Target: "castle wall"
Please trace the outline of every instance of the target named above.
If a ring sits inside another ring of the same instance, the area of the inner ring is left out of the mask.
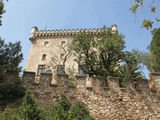
[[[26,63],[26,65],[25,70],[27,71],[31,71],[37,73],[38,67],[38,65],[47,65],[45,66],[49,65],[50,60],[51,62],[51,57],[55,56],[58,57],[58,61],[62,63],[63,61],[63,59],[60,59],[60,55],[63,54],[64,54],[64,52],[62,48],[60,48],[61,44],[61,41],[66,41],[65,45],[66,44],[68,44],[73,41],[71,40],[74,38],[68,37],[62,37],[58,36],[60,37],[44,38],[40,38],[32,40],[31,43],[30,49]],[[78,70],[78,66],[76,62],[74,62],[74,57],[73,55],[67,59],[65,66],[65,68],[72,68],[73,64],[75,68],[75,69]],[[46,60],[42,60],[42,55],[45,54],[46,54]],[[47,40],[48,44],[46,46],[44,45]],[[77,72],[79,71],[77,71],[75,71]]]
[[[62,75],[52,76],[52,74],[42,74],[37,77],[34,72],[24,72],[23,78],[24,86],[32,90],[33,97],[37,99],[40,105],[50,106],[56,103],[62,93],[66,94],[68,99],[73,103],[79,101],[83,103],[87,108],[92,116],[97,120],[113,120],[117,119],[122,120],[149,120],[160,120],[160,95],[158,90],[150,90],[148,80],[143,79],[139,80],[135,83],[133,79],[126,80],[124,84],[124,88],[119,88],[119,82],[118,78],[108,77],[107,81],[108,87],[105,86],[104,81],[101,77],[95,77],[89,78],[86,76],[75,76],[74,86],[69,84],[69,75]],[[160,86],[157,85],[158,89]],[[36,82],[34,81],[36,77]],[[158,81],[155,77],[156,81]]]

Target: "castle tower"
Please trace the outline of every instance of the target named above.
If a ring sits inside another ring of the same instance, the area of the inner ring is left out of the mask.
[[[25,71],[35,72],[38,76],[39,75],[43,72],[46,72],[46,67],[50,65],[51,64],[50,62],[54,54],[54,58],[56,55],[57,62],[62,62],[64,58],[65,54],[61,46],[66,46],[71,43],[75,35],[76,35],[81,32],[85,31],[86,32],[90,32],[94,35],[98,34],[103,29],[87,29],[89,30],[84,29],[62,30],[55,30],[49,31],[51,30],[45,31],[47,30],[42,31],[41,29],[39,32],[38,27],[34,26],[33,26],[31,30],[30,36],[29,39],[31,42],[30,49],[28,55],[28,57],[26,63]],[[77,73],[81,73],[81,71],[78,67],[78,65],[74,60],[74,56],[72,55],[66,62],[65,67],[68,68],[72,68],[73,66]],[[117,31],[117,27],[115,24],[111,26],[111,27],[113,31]],[[57,70],[58,70],[63,73],[61,69],[63,69],[64,66],[57,66]]]

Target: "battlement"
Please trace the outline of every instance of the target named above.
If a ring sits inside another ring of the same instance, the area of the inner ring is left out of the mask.
[[[34,86],[35,85],[41,87],[48,88],[53,86],[58,87],[70,88],[71,87],[87,89],[92,90],[98,90],[99,92],[107,90],[113,90],[117,91],[123,89],[121,90],[128,91],[134,91],[139,90],[144,91],[148,91],[150,90],[149,85],[149,81],[146,79],[140,79],[136,82],[132,79],[125,80],[124,87],[120,87],[119,80],[119,78],[113,77],[108,77],[107,80],[107,87],[105,81],[100,77],[92,77],[90,78],[86,76],[74,76],[76,77],[71,79],[74,81],[71,81],[69,75],[57,75],[53,76],[52,74],[44,73],[43,73],[40,75],[36,75],[36,73],[32,72],[24,72],[23,76],[23,80],[25,83],[25,85],[32,86],[30,85]]]
[[[72,36],[76,35],[81,32],[90,33],[94,35],[98,34],[104,31],[105,29],[100,28],[86,29],[71,29],[65,30],[67,29],[61,30],[63,29],[59,30],[42,30],[44,31],[40,30],[39,32],[38,27],[34,26],[31,31],[30,40],[32,40],[38,38],[46,38],[53,37]],[[112,31],[117,31],[117,25],[114,24],[112,25],[111,26]]]
[[[38,76],[33,72],[24,72],[22,81],[25,88],[32,90],[32,94],[34,98],[38,101],[39,105],[48,106],[53,106],[57,101],[62,93],[66,94],[66,95],[70,102],[82,102],[90,112],[91,115],[97,120],[105,120],[122,119],[120,120],[129,119],[147,119],[160,120],[160,88],[160,73],[151,73],[151,82],[145,79],[141,79],[136,82],[132,79],[128,79],[124,84],[123,88],[119,86],[119,79],[114,77],[107,77],[107,87],[105,81],[100,77],[93,77],[89,78],[88,76],[75,76],[74,79],[67,75],[55,75],[44,73]],[[13,81],[17,75],[15,72],[8,72],[8,77],[9,81]],[[154,82],[154,87],[149,87],[149,84],[153,84]],[[73,83],[70,81],[74,81]]]

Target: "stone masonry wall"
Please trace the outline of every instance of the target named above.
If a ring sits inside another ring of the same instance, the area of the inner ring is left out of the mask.
[[[33,94],[33,97],[36,98],[41,105],[50,106],[56,103],[62,93],[66,94],[68,99],[72,102],[76,102],[79,101],[83,103],[90,112],[91,115],[97,120],[160,120],[160,96],[159,91],[153,90],[149,88],[148,80],[141,79],[137,81],[136,86],[134,81],[131,79],[126,82],[123,89],[119,87],[119,82],[118,78],[109,77],[107,81],[109,87],[105,87],[102,78],[96,77],[89,78],[85,76],[76,76],[75,79],[74,86],[69,84],[69,75],[60,75],[52,76],[52,74],[41,74],[40,76],[36,76],[34,72],[24,72],[23,77],[23,83],[25,87],[31,89]]]

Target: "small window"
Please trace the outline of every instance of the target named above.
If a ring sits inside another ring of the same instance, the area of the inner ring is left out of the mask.
[[[46,54],[42,54],[42,60],[46,60]]]
[[[44,44],[44,46],[48,46],[49,42],[50,41],[45,41]]]
[[[80,75],[84,75],[84,72],[86,68],[85,65],[79,65],[78,74]]]
[[[45,65],[38,65],[38,68],[37,75],[40,75],[41,73],[45,73]]]
[[[64,65],[58,65],[57,68],[57,74],[65,74],[65,69],[64,71],[65,67]]]
[[[60,59],[64,59],[64,54],[60,54]]]
[[[66,43],[66,41],[61,41],[61,46],[64,46]]]

